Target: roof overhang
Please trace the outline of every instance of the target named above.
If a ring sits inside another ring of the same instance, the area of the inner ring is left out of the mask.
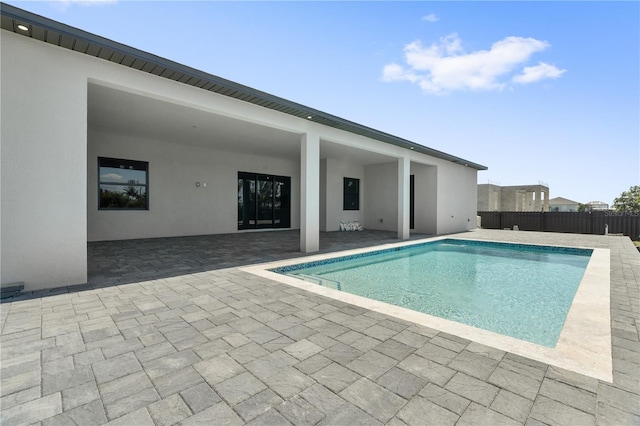
[[[290,101],[190,67],[131,47],[26,11],[0,2],[1,28],[5,30],[87,55],[116,63],[120,65],[233,98],[324,125],[421,153],[479,170],[487,170],[487,167],[363,125]]]

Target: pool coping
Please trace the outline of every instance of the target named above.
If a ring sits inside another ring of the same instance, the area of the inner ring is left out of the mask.
[[[592,250],[592,254],[567,316],[566,320],[555,348],[550,348],[474,327],[382,302],[343,292],[270,271],[274,268],[371,252],[387,249],[422,244],[452,238],[449,236],[440,236],[430,238],[386,244],[376,246],[294,258],[238,268],[243,271],[317,294],[385,314],[528,358],[611,383],[613,381],[612,366],[610,304],[610,249],[579,247]],[[472,238],[454,238],[484,242],[505,243],[497,240],[476,240]],[[531,245],[554,247],[566,247],[552,244],[526,244]]]

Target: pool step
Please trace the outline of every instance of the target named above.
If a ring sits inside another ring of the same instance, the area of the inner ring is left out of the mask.
[[[334,280],[329,279],[311,274],[295,274],[307,281],[313,282],[324,287],[333,288],[341,291],[342,285],[340,281]]]

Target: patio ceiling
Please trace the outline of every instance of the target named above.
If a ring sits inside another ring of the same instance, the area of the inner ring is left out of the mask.
[[[88,127],[113,133],[207,148],[213,148],[226,151],[250,153],[256,155],[286,158],[300,158],[300,135],[203,111],[198,109],[163,101],[94,84],[89,84],[88,95]]]
[[[283,158],[299,161],[300,155],[300,147],[301,135],[232,118],[185,106],[90,83],[88,87],[88,125],[90,129],[148,139],[165,141],[180,144],[255,155]],[[337,158],[364,165],[395,161],[392,157],[324,141],[321,141],[320,158]]]

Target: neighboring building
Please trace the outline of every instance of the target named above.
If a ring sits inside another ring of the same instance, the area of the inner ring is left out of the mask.
[[[549,201],[549,211],[558,212],[577,212],[579,208],[580,203],[564,198],[560,197],[555,197]]]
[[[492,184],[477,184],[477,211],[549,211],[549,188],[545,185],[500,186]]]
[[[300,248],[304,253],[319,250],[319,232],[337,230],[341,221],[359,221],[365,228],[396,231],[399,239],[407,239],[411,233],[446,234],[475,228],[477,172],[486,167],[147,53],[2,3],[1,60],[1,212],[1,286],[24,281],[25,291],[84,283],[87,279],[87,242],[95,241],[241,232],[264,228],[300,229]]]
[[[600,201],[591,201],[587,203],[585,203],[585,209],[589,211],[604,210],[609,210],[609,206],[607,203]]]

